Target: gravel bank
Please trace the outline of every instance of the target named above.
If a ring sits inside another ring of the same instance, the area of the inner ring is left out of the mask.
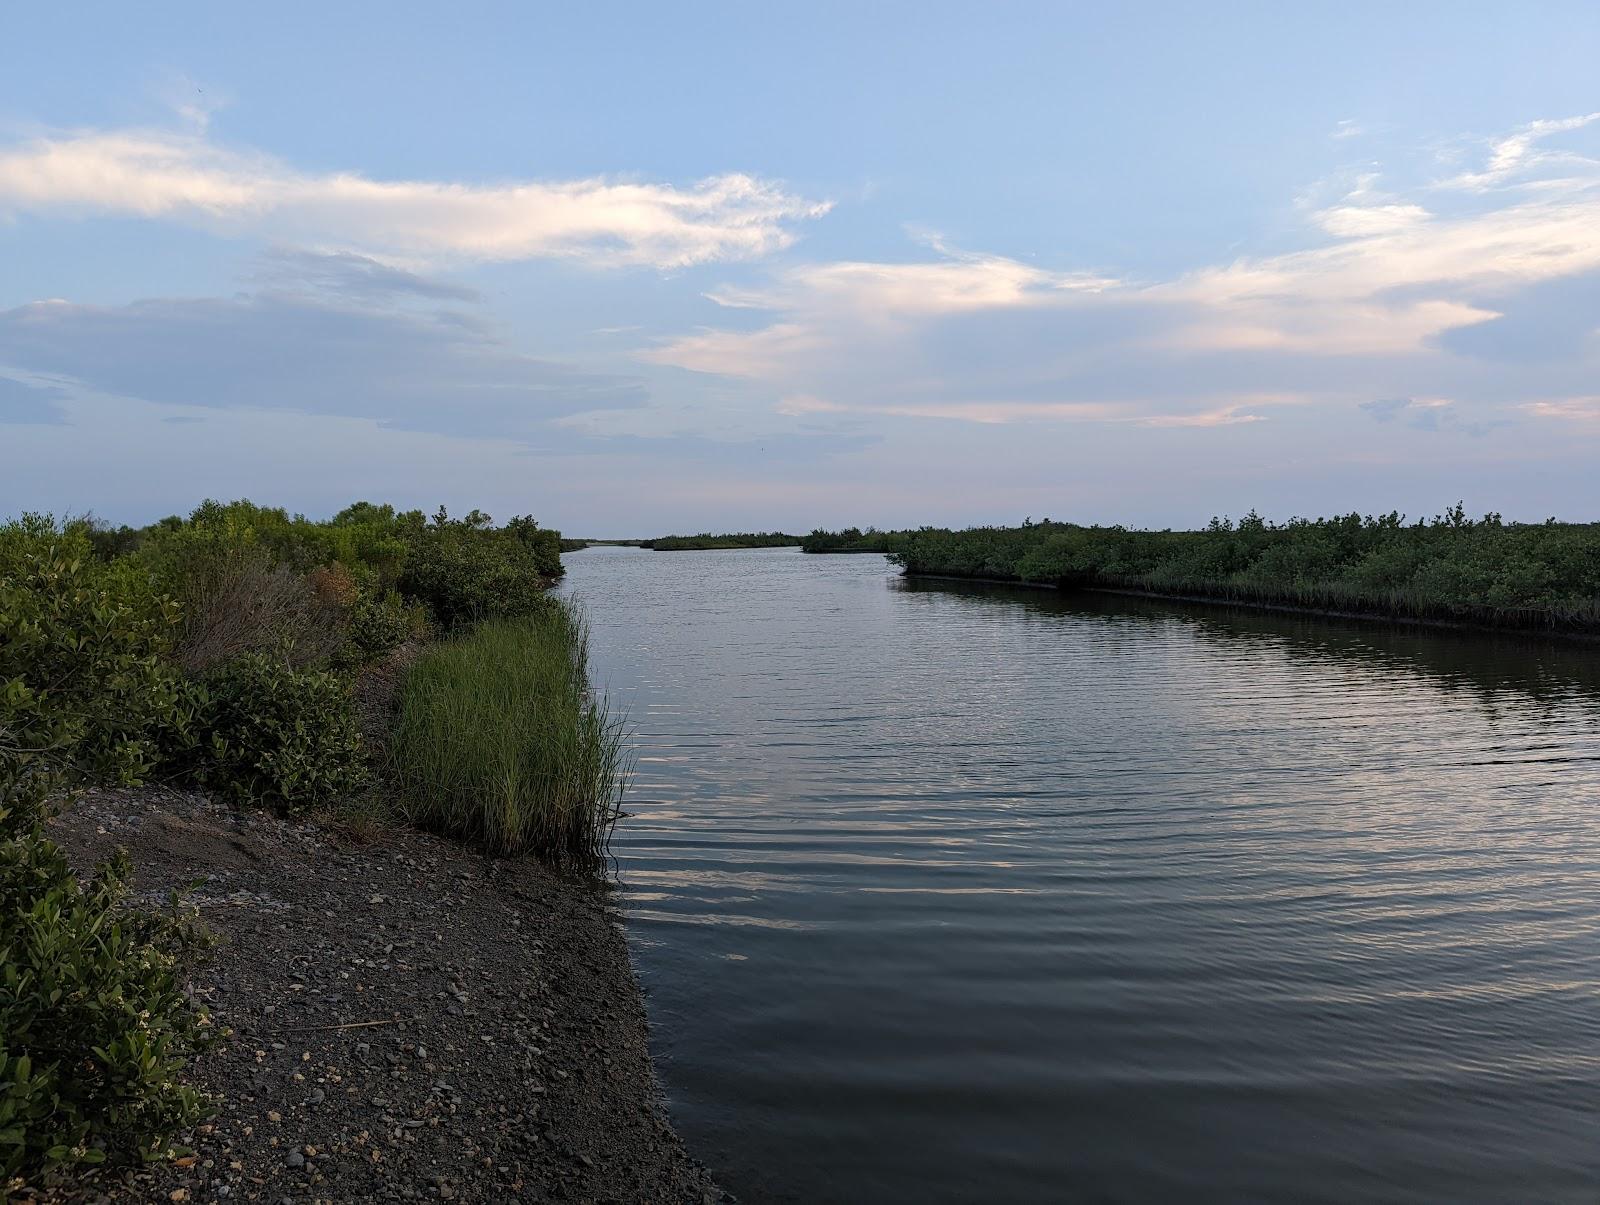
[[[618,926],[602,895],[526,861],[493,860],[424,833],[398,832],[360,845],[314,826],[225,806],[199,793],[146,789],[92,792],[54,823],[57,837],[85,866],[122,844],[133,854],[139,892],[156,896],[199,879],[193,899],[222,943],[196,977],[195,990],[234,1036],[196,1065],[193,1078],[215,1099],[219,1112],[185,1141],[196,1153],[190,1167],[165,1166],[83,1185],[79,1200],[329,1202],[436,1200],[475,1201],[713,1202],[728,1200],[685,1152],[663,1115],[649,1063],[645,1015]]]

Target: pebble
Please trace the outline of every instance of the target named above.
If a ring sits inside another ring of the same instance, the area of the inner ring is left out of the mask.
[[[545,908],[561,923],[590,924],[585,906],[531,893],[525,917],[483,894],[522,872],[490,866],[470,875],[457,871],[467,856],[453,851],[415,861],[374,849],[330,852],[312,826],[301,835],[265,813],[238,820],[220,806],[196,820],[200,829],[223,821],[240,842],[262,850],[265,867],[217,876],[205,899],[231,903],[217,914],[235,926],[214,965],[225,972],[196,990],[245,1032],[218,1066],[220,1119],[188,1183],[171,1170],[148,1171],[101,1205],[167,1200],[182,1187],[180,1201],[304,1205],[313,1201],[577,1199],[584,1188],[605,1190],[616,1173],[626,1192],[598,1198],[701,1201],[707,1178],[687,1166],[644,1102],[622,1101],[605,1161],[575,1151],[594,1136],[548,1106],[548,1083],[604,1106],[593,1068],[613,1061],[635,1078],[638,1050],[607,1045],[625,1009],[589,990],[557,1014],[543,964],[546,944],[562,959],[608,975],[610,957],[597,957],[581,929],[576,952],[565,948],[567,938],[545,942]],[[509,979],[463,936],[430,928],[463,907],[457,900],[491,907],[494,923],[479,925],[489,952],[522,956],[523,974]],[[323,1030],[380,1017],[392,1028],[346,1034]],[[344,868],[334,877],[305,872],[309,854]],[[112,796],[122,810],[150,809],[147,793]],[[372,867],[379,860],[414,868],[383,878]],[[286,905],[257,885],[268,877],[276,890],[300,902]],[[434,839],[403,835],[397,842],[432,848]],[[360,909],[376,895],[387,908],[380,913]],[[523,952],[531,950],[542,962],[530,968]]]

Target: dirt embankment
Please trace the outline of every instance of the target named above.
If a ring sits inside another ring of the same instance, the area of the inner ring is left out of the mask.
[[[133,855],[138,891],[153,898],[200,879],[192,899],[221,943],[195,977],[195,991],[232,1036],[193,1067],[194,1080],[216,1100],[217,1114],[184,1140],[194,1159],[85,1183],[80,1200],[326,1202],[437,1200],[472,1201],[714,1202],[727,1199],[683,1149],[663,1115],[649,1064],[643,1007],[616,921],[598,891],[559,878],[531,861],[494,861],[442,839],[404,830],[360,845],[313,826],[222,805],[197,792],[94,791],[53,824],[57,837],[84,866],[123,844]]]

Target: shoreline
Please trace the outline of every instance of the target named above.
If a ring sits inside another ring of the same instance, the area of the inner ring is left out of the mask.
[[[1560,628],[1508,625],[1396,615],[1372,611],[1357,611],[1182,593],[1173,593],[1125,587],[1074,585],[1063,586],[1052,582],[905,571],[900,575],[906,580],[957,582],[1031,590],[1104,594],[1222,608],[1231,608],[1443,630],[1472,632],[1507,637],[1544,639],[1591,644],[1600,642],[1600,633],[1566,630]]]
[[[75,1177],[61,1199],[109,1205],[126,1201],[638,1200],[707,1203],[730,1200],[686,1151],[670,1125],[649,1055],[647,1018],[616,911],[596,885],[560,876],[531,859],[494,859],[446,838],[401,828],[361,842],[317,823],[226,805],[198,791],[138,788],[91,790],[49,825],[81,870],[123,845],[134,857],[137,898],[148,904],[198,880],[192,901],[220,944],[191,974],[192,989],[228,1037],[190,1067],[187,1077],[211,1097],[218,1111],[180,1141],[194,1158]]]

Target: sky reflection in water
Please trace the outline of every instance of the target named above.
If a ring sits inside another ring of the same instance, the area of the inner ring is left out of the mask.
[[[1600,652],[1591,649],[1165,605],[1140,600],[903,583],[876,557],[805,558],[792,551],[671,553],[592,549],[568,557],[570,590],[588,606],[598,677],[630,715],[640,763],[617,848],[624,906],[674,1116],[695,1152],[747,1201],[1196,1200],[1592,1201],[1600,1181],[1600,825]]]

